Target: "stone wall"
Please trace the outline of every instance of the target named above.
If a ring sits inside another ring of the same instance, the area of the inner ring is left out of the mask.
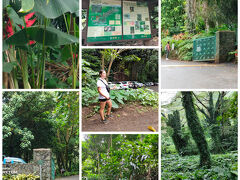
[[[35,163],[30,163],[26,164],[9,164],[3,165],[3,175],[6,174],[14,174],[12,175],[19,174],[31,174],[38,175],[39,177],[40,173],[40,166]]]
[[[52,153],[50,149],[34,149],[33,152],[33,161],[39,164],[42,164],[42,179],[47,180],[51,180],[51,161]]]
[[[215,62],[218,63],[226,62],[229,59],[227,59],[229,56],[229,52],[232,52],[236,50],[235,48],[236,36],[234,31],[218,31],[216,34],[216,55]]]
[[[42,180],[52,180],[51,176],[52,168],[51,160],[52,154],[51,149],[34,149],[33,152],[33,161],[32,163],[22,164],[9,164],[3,165],[3,174],[32,174],[40,176],[40,167],[41,169],[41,174]]]

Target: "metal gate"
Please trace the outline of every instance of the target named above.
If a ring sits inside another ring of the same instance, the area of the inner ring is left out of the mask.
[[[215,61],[216,51],[216,36],[212,36],[210,37],[202,38],[194,40],[193,43],[193,61]]]

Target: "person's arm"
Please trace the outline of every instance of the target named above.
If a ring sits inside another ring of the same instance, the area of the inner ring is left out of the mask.
[[[101,87],[98,87],[98,90],[99,94],[107,99],[109,99],[109,97],[105,96],[101,91]]]

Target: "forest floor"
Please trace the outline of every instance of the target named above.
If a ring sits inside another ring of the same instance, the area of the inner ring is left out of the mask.
[[[211,155],[211,162],[212,160],[211,168],[207,169],[208,168],[200,168],[199,165],[199,155],[187,156],[182,157],[176,154],[167,155],[163,154],[161,159],[162,173],[162,179],[164,180],[175,179],[204,179],[208,180],[212,179],[225,180],[229,179],[233,180],[237,180],[238,170],[238,156],[237,152],[230,152],[232,153],[221,154],[217,154]]]
[[[129,103],[122,106],[118,109],[112,111],[112,116],[109,120],[109,124],[104,124],[100,122],[100,117],[99,113],[94,113],[93,109],[95,108],[93,106],[89,107],[83,107],[82,110],[82,130],[85,131],[146,131],[150,132],[152,131],[148,130],[148,126],[152,126],[153,127],[158,131],[158,108],[153,108],[149,106],[142,106],[141,104],[137,103]]]
[[[237,88],[238,76],[237,68],[237,64],[231,63],[226,63],[216,64],[209,62],[201,62],[170,60],[165,60],[165,58],[162,58],[161,63],[161,74],[162,80],[161,84],[163,89],[228,89]]]

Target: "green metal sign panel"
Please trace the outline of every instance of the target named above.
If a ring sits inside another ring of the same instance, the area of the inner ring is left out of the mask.
[[[90,0],[89,3],[88,15],[87,30],[87,43],[100,42],[115,41],[119,40],[140,39],[151,38],[151,29],[149,11],[148,4],[147,2],[143,2],[124,0]]]
[[[127,1],[123,1],[123,39],[134,39],[151,38],[151,29],[148,5],[147,2]]]
[[[216,52],[216,36],[212,36],[210,37],[202,38],[194,40],[193,43],[193,61],[213,61],[215,60]]]
[[[89,8],[88,23],[88,34],[87,41],[89,42],[104,41],[121,40],[122,38],[122,16],[121,1],[117,0],[90,0]]]

